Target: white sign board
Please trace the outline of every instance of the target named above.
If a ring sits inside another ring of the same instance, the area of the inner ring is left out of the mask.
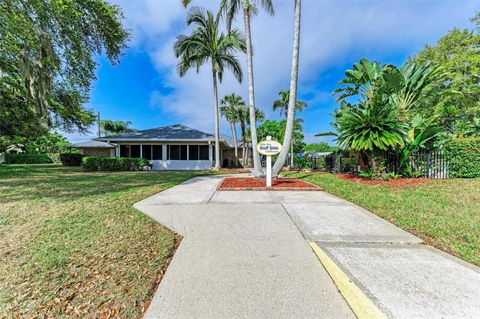
[[[280,153],[282,149],[282,144],[276,141],[268,140],[264,140],[266,141],[262,141],[257,144],[257,151],[261,154],[267,156],[271,156],[276,155]]]
[[[258,143],[256,148],[259,153],[266,156],[267,157],[266,164],[266,184],[267,188],[271,188],[272,184],[271,163],[271,156],[276,155],[280,153],[282,149],[282,144],[276,141],[272,141],[270,136],[267,136],[267,140]]]

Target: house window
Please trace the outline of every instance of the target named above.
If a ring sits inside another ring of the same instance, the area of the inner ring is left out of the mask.
[[[132,145],[130,146],[131,154],[130,152],[130,157],[135,158],[140,158],[140,145]]]
[[[152,152],[153,152],[152,156],[152,160],[163,160],[163,149],[162,145],[153,145],[152,148]]]
[[[152,145],[142,145],[142,157],[146,159],[151,160],[152,158]]]
[[[120,157],[129,157],[130,155],[130,146],[128,145],[120,145]]]
[[[168,149],[167,156],[168,160],[187,160],[187,145],[168,145]]]
[[[198,160],[199,158],[199,146],[197,145],[189,145],[189,160]]]
[[[199,159],[202,160],[209,160],[209,146],[207,145],[200,145],[199,148]]]

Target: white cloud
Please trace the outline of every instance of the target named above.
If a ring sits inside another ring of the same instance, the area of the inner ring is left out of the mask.
[[[432,43],[453,26],[466,26],[478,7],[478,2],[468,1],[341,1],[331,1],[303,0],[303,6],[300,75],[300,93],[323,85],[313,81],[322,81],[321,74],[351,57],[354,52],[379,56],[389,56],[398,51],[411,54],[428,42]],[[193,69],[184,78],[180,78],[175,71],[176,60],[173,54],[172,46],[176,36],[189,30],[184,23],[186,13],[179,0],[116,0],[122,7],[126,17],[126,26],[133,30],[132,49],[140,49],[148,52],[166,87],[173,87],[173,92],[163,96],[160,88],[150,95],[151,106],[176,115],[183,123],[208,131],[213,132],[213,100],[211,78],[208,65],[204,66],[198,76]],[[293,23],[293,1],[274,1],[276,14],[272,17],[259,10],[259,15],[252,20],[254,51],[254,68],[257,105],[261,106],[268,116],[279,117],[271,111],[271,105],[279,90],[289,86]],[[219,89],[221,95],[233,92],[246,97],[246,77],[243,84],[239,84],[228,74]],[[310,104],[329,101],[325,92],[316,92],[309,99]],[[214,9],[218,0],[196,0],[192,4]],[[222,132],[228,132],[228,126],[223,123]],[[243,31],[241,16],[237,26]],[[315,119],[305,118],[306,125]],[[240,56],[241,61],[245,64],[245,56]]]

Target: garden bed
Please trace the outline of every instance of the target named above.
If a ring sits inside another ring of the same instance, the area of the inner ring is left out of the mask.
[[[396,188],[406,188],[415,187],[421,184],[425,183],[429,181],[429,179],[423,178],[399,178],[386,181],[380,180],[373,180],[363,177],[356,176],[347,174],[337,174],[336,176],[340,179],[357,183],[372,185],[384,185]]]
[[[289,178],[278,178],[272,179],[272,187],[267,189],[266,186],[266,179],[258,179],[250,177],[234,177],[232,178],[225,178],[222,182],[218,188],[218,190],[223,191],[233,191],[256,190],[260,190],[264,191],[272,190],[279,191],[277,190],[288,191],[318,191],[323,189],[313,184],[303,181],[297,179]]]

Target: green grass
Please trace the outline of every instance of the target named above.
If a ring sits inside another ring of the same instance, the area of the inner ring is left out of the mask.
[[[208,172],[143,172],[87,173],[78,168],[63,167],[55,165],[0,165],[0,317],[106,317],[110,315],[122,318],[135,318],[141,316],[172,256],[177,240],[176,235],[131,207],[133,203],[193,177]]]
[[[383,185],[368,185],[337,179],[334,174],[311,173],[296,173],[288,172],[283,174],[287,177],[295,177],[320,186],[326,191],[357,204],[388,220],[401,228],[421,237],[428,243],[438,248],[453,254],[467,261],[480,266],[480,179],[464,179],[432,180],[411,188],[393,188]]]

